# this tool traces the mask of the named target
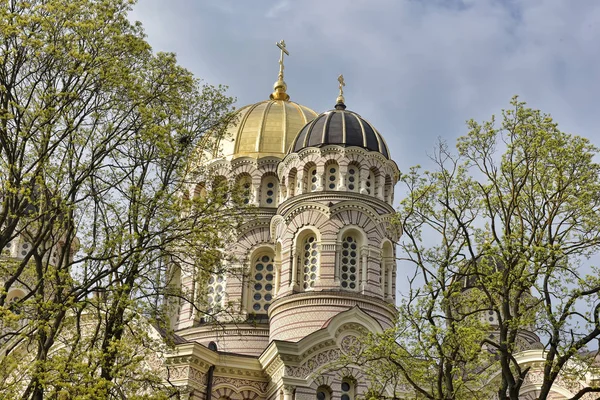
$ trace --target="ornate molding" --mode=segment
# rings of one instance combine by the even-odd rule
[[[351,335],[345,335],[340,342],[340,347],[341,351],[345,354],[358,354],[362,348],[362,343],[357,336]]]
[[[559,375],[555,381],[553,385],[559,386],[566,389],[572,393],[575,394],[586,387],[586,386],[576,379],[567,379],[560,375]],[[536,370],[528,372],[525,377],[524,382],[525,384],[542,385],[544,380],[544,375],[543,371]],[[589,398],[584,396],[583,398],[585,399]],[[597,394],[591,393],[593,394],[597,396]]]
[[[264,375],[262,370],[252,370],[233,367],[217,366],[214,371],[218,374],[226,374],[231,376],[248,377],[256,378],[260,379],[264,379]]]
[[[299,366],[285,366],[285,376],[305,379],[322,368],[325,364],[331,364],[339,359],[342,353],[339,349],[335,348],[321,352],[310,358],[305,362]]]
[[[216,390],[220,386],[226,386],[233,387],[238,392],[244,388],[249,388],[253,389],[261,394],[265,393],[269,382],[256,381],[247,379],[242,379],[235,377],[230,377],[214,376],[213,379],[213,386]]]
[[[168,366],[168,380],[170,381],[183,380],[196,385],[194,386],[205,386],[207,382],[207,375],[203,372],[191,366],[188,365],[184,366]]]
[[[313,201],[301,201],[289,208],[282,215],[286,224],[289,224],[292,219],[296,216],[306,211],[316,211],[320,213],[329,219],[330,217],[330,208],[327,206],[317,202]]]

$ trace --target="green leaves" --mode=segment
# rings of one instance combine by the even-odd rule
[[[402,357],[387,357],[383,351],[378,353],[412,390],[430,399],[486,398],[490,389],[502,398],[517,399],[529,368],[516,362],[516,355],[528,348],[545,347],[544,383],[538,399],[547,398],[553,384],[573,360],[581,371],[587,370],[589,362],[576,356],[600,335],[595,313],[600,281],[587,265],[587,258],[598,251],[600,243],[600,166],[594,161],[599,151],[587,139],[561,132],[550,116],[529,108],[515,96],[509,109],[503,110],[501,121],[467,122],[469,132],[457,141],[458,154],[453,154],[444,142],[438,145],[432,158],[435,169],[423,172],[415,167],[402,177],[409,195],[402,201],[398,217],[405,233],[400,245],[402,260],[413,264],[415,273],[411,280],[411,291],[399,308],[399,318],[392,343],[388,336],[375,340],[374,352],[380,340],[402,353]],[[497,373],[493,386],[485,380]],[[489,374],[481,379],[482,370]]]
[[[184,210],[181,198],[201,176],[210,175],[198,166],[199,147],[208,132],[217,137],[231,118],[233,100],[225,95],[224,88],[204,85],[178,64],[173,53],[152,53],[140,25],[131,23],[127,14],[133,3],[127,0],[19,0],[0,3],[0,200],[0,283],[0,341],[10,353],[0,361],[0,391],[11,390],[23,398],[57,397],[102,398],[145,391],[160,398],[170,391],[160,387],[154,370],[145,368],[143,360],[157,345],[150,326],[136,317],[141,314],[158,325],[167,326],[172,298],[190,301],[195,307],[197,294],[172,291],[168,268],[175,264],[193,270],[192,276],[206,275],[221,267],[218,254],[239,220],[239,215],[226,209],[227,196],[212,197],[207,201],[189,200]],[[7,303],[8,295],[18,289],[27,294],[14,302],[28,313],[17,315]],[[16,361],[27,360],[26,374]],[[142,344],[135,338],[147,338]]]

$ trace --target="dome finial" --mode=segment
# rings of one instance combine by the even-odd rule
[[[339,110],[343,110],[346,109],[345,100],[343,94],[343,88],[345,85],[343,74],[338,75],[339,89],[339,94],[336,100],[336,102],[335,109]]]
[[[274,92],[270,95],[270,99],[275,100],[283,100],[287,101],[290,97],[286,92],[287,86],[283,79],[284,77],[284,54],[289,56],[289,53],[286,47],[284,40],[280,40],[282,41],[276,43],[277,46],[281,51],[279,63],[280,67],[279,70],[278,79],[274,85]]]

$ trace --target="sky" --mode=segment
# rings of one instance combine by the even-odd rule
[[[564,132],[585,136],[600,146],[600,0],[354,0],[350,1],[302,0],[139,0],[130,18],[142,22],[154,51],[176,52],[180,63],[208,83],[229,85],[228,93],[238,99],[237,107],[267,99],[277,78],[279,50],[274,43],[284,38],[291,56],[285,58],[285,80],[292,100],[320,112],[333,108],[338,92],[337,75],[343,74],[346,82],[345,97],[348,109],[357,112],[379,130],[388,143],[392,157],[403,172],[415,164],[426,165],[439,137],[453,147],[457,137],[467,134],[465,121],[472,118],[482,122],[508,106],[512,96],[517,95],[531,107],[551,114]]]
[[[279,51],[275,43],[283,38],[291,55],[285,59],[285,80],[292,100],[320,112],[333,108],[338,91],[337,75],[343,74],[346,82],[345,96],[347,107],[372,123],[386,139],[393,157],[403,172],[416,163],[425,165],[439,137],[454,146],[456,138],[467,133],[465,121],[472,118],[482,122],[507,107],[512,96],[517,95],[531,107],[550,113],[563,131],[587,137],[600,145],[600,44],[600,1],[593,0],[356,0],[341,2],[321,0],[139,0],[131,17],[142,22],[150,43],[156,51],[175,52],[181,64],[208,83],[229,85],[229,94],[238,98],[237,107],[267,99],[277,78]]]

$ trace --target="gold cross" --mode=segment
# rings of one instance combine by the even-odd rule
[[[339,95],[342,96],[343,96],[343,88],[345,85],[343,74],[340,74],[338,78],[339,86],[339,91],[340,91]]]
[[[340,109],[345,109],[345,105],[344,104],[345,100],[343,94],[343,88],[345,85],[344,78],[342,74],[340,74],[338,78],[339,86],[339,94],[336,100],[336,108],[337,110],[337,105],[343,106],[344,107]]]
[[[289,56],[289,53],[287,49],[286,50],[286,45],[283,39],[281,41],[276,43],[277,47],[279,47],[281,51],[280,59],[279,62],[280,66],[279,75],[279,80],[283,80],[283,76],[284,64],[283,65],[284,57],[284,53]]]

